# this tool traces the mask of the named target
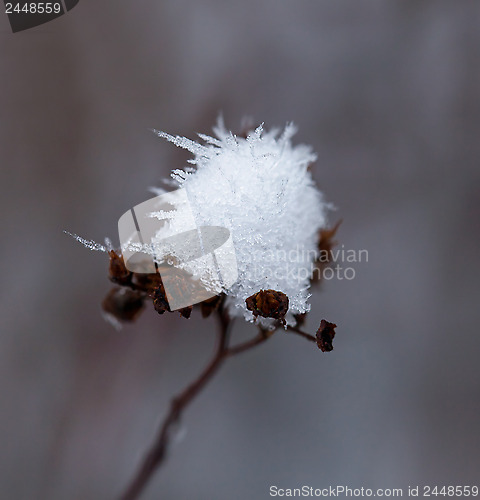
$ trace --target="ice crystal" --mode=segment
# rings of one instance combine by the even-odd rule
[[[64,230],[64,233],[72,237],[87,248],[93,251],[97,251],[106,252],[110,249],[110,241],[107,237],[105,240],[106,245],[100,244],[92,240],[88,240],[75,234],[68,231]]]
[[[229,133],[221,120],[214,129],[215,137],[199,134],[202,144],[183,137],[155,131],[157,135],[194,154],[189,163],[196,166],[173,170],[171,176],[178,187],[186,191],[197,226],[223,226],[231,232],[237,261],[238,278],[232,286],[224,290],[231,316],[244,316],[250,322],[255,318],[244,302],[248,297],[262,289],[271,289],[285,293],[289,300],[289,309],[286,318],[287,324],[295,324],[293,315],[307,312],[310,307],[307,302],[313,263],[317,255],[318,231],[325,226],[328,206],[313,180],[308,166],[317,158],[309,146],[301,145],[293,146],[291,140],[297,129],[291,123],[282,131],[275,129],[266,131],[262,125],[243,138]]]
[[[317,157],[307,145],[293,145],[291,140],[296,131],[294,124],[288,124],[283,131],[276,129],[265,131],[263,124],[244,137],[235,136],[225,128],[220,119],[214,130],[215,137],[198,134],[204,144],[185,138],[154,130],[157,135],[193,153],[193,158],[187,162],[193,166],[172,170],[170,184],[184,192],[190,209],[189,215],[165,210],[151,211],[147,217],[168,222],[152,238],[150,243],[128,241],[122,244],[122,251],[137,252],[150,255],[158,265],[162,261],[158,257],[161,247],[164,254],[175,255],[174,249],[169,249],[162,231],[178,234],[194,226],[198,228],[212,226],[228,229],[234,248],[238,278],[227,287],[199,267],[197,277],[204,273],[203,286],[225,294],[227,298],[226,303],[231,316],[242,316],[249,321],[256,321],[266,328],[273,325],[273,319],[258,317],[247,307],[246,300],[262,290],[281,292],[288,297],[288,311],[285,317],[285,324],[296,324],[295,316],[309,311],[308,292],[315,267],[314,263],[319,254],[318,241],[319,230],[326,228],[326,211],[330,208],[313,181],[309,166]],[[113,248],[109,239],[103,245],[66,232],[89,249],[112,253]],[[183,255],[176,267],[186,270],[195,277],[197,273],[188,258],[189,244],[183,244]],[[166,195],[166,189],[152,188],[157,195]]]

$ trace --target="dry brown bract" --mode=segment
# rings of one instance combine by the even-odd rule
[[[322,319],[318,330],[316,334],[317,344],[319,348],[323,352],[329,352],[333,350],[333,339],[335,335],[335,329],[337,325]]]

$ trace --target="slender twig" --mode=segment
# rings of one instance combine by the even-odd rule
[[[121,500],[137,500],[154,473],[164,462],[169,446],[173,427],[180,419],[184,410],[203,388],[216,372],[226,358],[246,351],[266,341],[274,333],[261,330],[257,336],[245,342],[232,347],[228,347],[229,335],[232,322],[222,307],[217,313],[220,323],[220,327],[218,331],[217,346],[213,356],[209,363],[193,383],[192,383],[171,401],[169,411],[162,423],[153,445],[148,452],[139,469],[128,487]],[[314,336],[303,331],[296,327],[288,326],[286,330],[295,333],[312,342],[318,341]]]
[[[308,340],[316,343],[317,341],[316,337],[315,336],[308,333],[304,332],[298,328],[293,326],[287,326],[287,331],[289,331],[297,334]]]
[[[247,350],[267,340],[271,336],[263,332],[251,340],[230,348],[228,346],[229,334],[232,322],[222,308],[217,313],[220,320],[220,328],[218,332],[217,346],[214,354],[208,365],[193,383],[171,401],[169,411],[162,424],[153,445],[148,452],[139,469],[120,500],[137,500],[155,472],[164,462],[169,446],[173,427],[180,419],[184,410],[217,371],[225,359],[230,356]]]
[[[226,352],[227,356],[235,355],[243,352],[262,343],[270,338],[270,337],[273,332],[265,332],[261,331],[258,335],[250,340],[245,342],[229,348]]]

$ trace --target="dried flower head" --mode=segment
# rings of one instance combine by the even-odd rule
[[[283,321],[289,307],[289,299],[284,293],[273,290],[260,290],[260,291],[251,296],[246,299],[246,306],[248,310],[252,312],[255,317],[259,316],[276,319]]]
[[[154,472],[163,462],[170,443],[171,429],[179,420],[183,411],[228,357],[244,352],[267,341],[279,326],[316,344],[324,352],[332,351],[336,325],[322,320],[315,337],[299,328],[310,308],[308,291],[317,270],[328,264],[338,225],[326,229],[325,216],[328,206],[313,181],[309,166],[316,159],[310,148],[302,145],[293,146],[291,140],[296,128],[289,124],[281,133],[278,129],[265,132],[262,125],[241,138],[227,132],[221,120],[214,129],[215,137],[199,134],[203,144],[157,131],[159,136],[193,153],[189,168],[173,170],[172,176],[176,191],[155,190],[160,197],[140,204],[144,208],[140,224],[133,208],[119,220],[119,234],[125,229],[126,241],[121,236],[121,250],[115,250],[108,238],[103,245],[71,235],[88,248],[109,253],[109,278],[115,285],[102,303],[106,316],[114,323],[134,320],[140,312],[146,299],[151,299],[155,310],[161,315],[175,310],[188,319],[197,303],[204,318],[214,313],[220,325],[216,350],[208,365],[195,381],[173,399],[156,439],[122,498],[126,500],[137,500]],[[234,315],[256,323],[259,328],[258,335],[245,342],[231,345],[229,332]],[[219,263],[235,264],[235,272],[225,281]],[[229,245],[228,253],[217,252],[227,241]],[[141,236],[144,228],[149,234],[147,241]],[[201,267],[208,269],[205,282]],[[321,252],[328,254],[326,259],[320,259]],[[206,259],[215,265],[205,267]]]
[[[183,137],[156,132],[161,137],[193,153],[192,166],[172,171],[173,184],[184,191],[196,226],[200,228],[216,227],[226,228],[231,236],[235,254],[238,278],[228,286],[216,284],[215,294],[226,295],[225,306],[231,316],[242,316],[249,321],[255,320],[264,328],[274,328],[280,318],[263,313],[248,300],[262,289],[276,291],[287,297],[288,305],[280,320],[286,325],[295,325],[298,318],[309,311],[309,290],[322,248],[330,249],[337,226],[332,229],[326,229],[326,212],[330,205],[324,202],[323,197],[313,181],[309,166],[316,158],[310,147],[303,145],[293,146],[291,140],[296,130],[291,123],[282,130],[264,131],[263,124],[243,137],[238,137],[227,131],[221,119],[214,130],[215,137],[199,134],[202,144]],[[110,278],[117,284],[128,286],[135,282],[142,286],[146,275],[131,272],[126,267],[121,253],[114,250],[107,239],[105,246],[72,235],[91,250],[107,251],[110,256]],[[164,284],[179,298],[184,292],[196,297],[195,281],[184,280],[157,259],[156,264]],[[185,220],[164,210],[148,215],[162,219],[168,215],[168,225],[181,231]],[[159,312],[169,310],[156,297],[155,307]],[[151,287],[143,288],[149,296],[158,285],[155,278]],[[157,250],[153,244],[142,250],[154,254]],[[203,302],[205,298],[197,294],[198,299],[189,303]],[[164,189],[155,189],[156,194],[166,194]],[[183,316],[188,317],[190,312],[184,311]],[[203,314],[207,314],[208,307],[204,307]]]

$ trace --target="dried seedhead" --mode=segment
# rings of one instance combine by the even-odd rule
[[[260,316],[266,318],[270,318],[277,319],[283,322],[289,307],[289,298],[282,292],[269,289],[267,290],[261,290],[246,299],[246,308],[251,311],[255,317]]]
[[[101,304],[107,314],[119,321],[132,321],[138,317],[146,300],[152,300],[154,309],[161,315],[176,308],[182,317],[189,319],[195,306],[205,318],[215,313],[220,320],[217,345],[213,358],[198,378],[174,399],[155,442],[123,498],[130,500],[137,498],[155,470],[163,461],[169,446],[172,426],[178,422],[183,410],[203,387],[227,357],[246,351],[266,341],[283,324],[285,331],[295,333],[313,343],[323,352],[332,351],[336,325],[323,319],[315,336],[300,329],[305,320],[312,281],[321,279],[321,270],[331,262],[335,235],[341,222],[327,229],[326,216],[329,207],[312,179],[311,166],[317,157],[309,146],[291,144],[296,129],[291,123],[282,130],[265,131],[262,124],[254,130],[248,127],[240,137],[228,132],[221,120],[214,129],[215,137],[199,134],[204,143],[158,131],[159,136],[193,153],[194,158],[188,161],[195,166],[173,170],[171,176],[178,191],[182,190],[185,196],[179,198],[181,210],[172,209],[143,213],[145,217],[167,220],[168,236],[164,239],[160,228],[140,242],[121,241],[123,252],[113,249],[110,239],[104,245],[73,235],[75,239],[91,250],[107,252],[109,256],[109,278],[115,285]],[[167,239],[208,228],[220,228],[228,233],[228,239],[215,241],[211,248],[201,239],[201,252],[194,251],[192,240],[187,238],[187,253],[171,251],[170,259],[159,260],[168,253],[154,246]],[[194,266],[205,267],[204,257],[214,261],[216,268],[220,269],[219,262],[227,262],[227,273],[217,272],[223,278],[234,268],[231,281],[222,280],[219,286],[208,286]],[[241,317],[250,322],[255,321],[259,329],[257,336],[245,342],[230,344],[231,319]],[[129,259],[127,252],[143,252],[153,259],[155,266],[127,269],[124,259]],[[234,246],[233,257],[224,251],[216,252],[228,241]],[[140,269],[157,270],[149,275],[132,272]],[[289,257],[300,250],[307,260]],[[139,233],[142,225],[135,217],[135,227]],[[313,276],[300,272],[313,267]],[[169,240],[175,250],[178,241]],[[172,194],[159,189],[170,199]]]
[[[319,348],[322,352],[329,352],[333,350],[333,339],[335,336],[335,329],[337,325],[322,319],[318,330],[316,334],[317,344]]]

